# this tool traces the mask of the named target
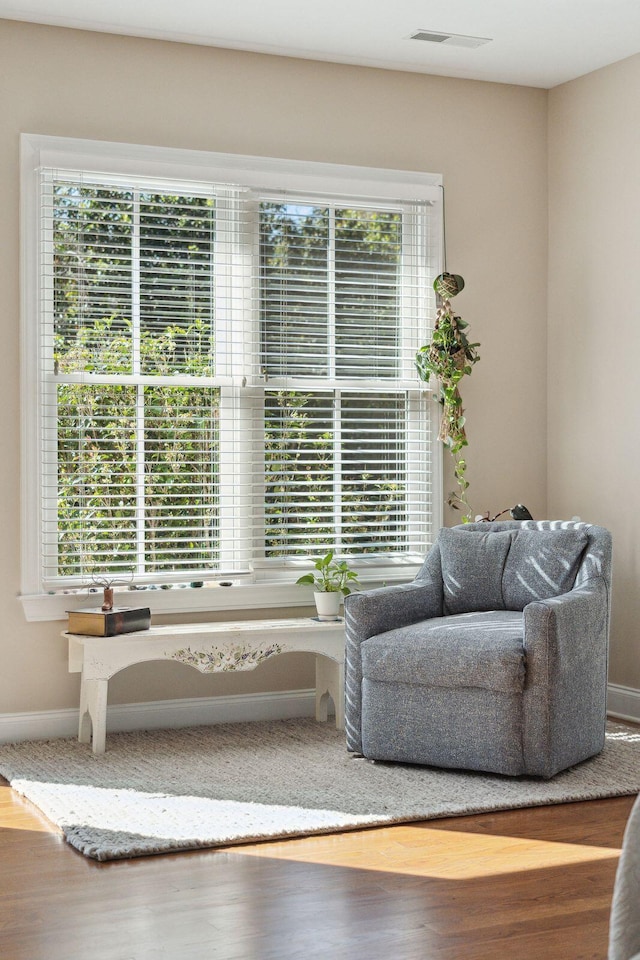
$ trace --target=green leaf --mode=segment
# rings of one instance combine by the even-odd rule
[[[313,585],[315,581],[314,574],[309,573],[299,577],[295,584],[306,585]]]

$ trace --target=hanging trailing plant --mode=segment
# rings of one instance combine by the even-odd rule
[[[472,517],[467,495],[469,484],[466,478],[466,463],[462,451],[468,444],[465,428],[465,417],[458,385],[463,376],[471,374],[473,365],[480,359],[477,350],[479,343],[470,343],[465,332],[469,325],[453,312],[450,300],[465,287],[463,277],[445,272],[435,279],[434,288],[440,299],[434,330],[430,342],[419,349],[416,356],[416,364],[419,376],[426,383],[433,377],[439,381],[439,393],[433,397],[442,405],[442,411],[439,438],[448,448],[454,460],[454,474],[459,489],[449,495],[447,502],[452,508],[465,510],[464,522],[470,521]]]

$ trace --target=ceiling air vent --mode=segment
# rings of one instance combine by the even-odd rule
[[[411,39],[440,44],[446,46],[453,46],[471,48],[478,47],[492,41],[491,38],[484,38],[453,34],[424,30],[418,30],[409,37]]]

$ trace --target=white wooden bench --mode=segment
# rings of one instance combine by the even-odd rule
[[[172,660],[190,665],[202,673],[251,670],[269,658],[286,652],[310,652],[316,654],[316,719],[326,721],[328,716],[328,697],[334,702],[337,729],[344,729],[344,625],[342,621],[321,622],[311,618],[204,623],[154,626],[147,630],[110,637],[98,637],[64,633],[69,645],[69,672],[81,672],[81,679],[78,738],[81,742],[92,743],[93,753],[100,754],[105,752],[108,680],[125,667],[148,661]]]

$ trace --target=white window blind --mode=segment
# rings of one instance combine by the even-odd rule
[[[434,308],[431,280],[437,272],[439,251],[430,202],[295,190],[279,190],[243,183],[187,181],[44,167],[40,170],[39,237],[39,358],[42,583],[49,589],[109,574],[157,584],[250,572],[267,577],[289,563],[330,549],[354,559],[396,561],[423,554],[432,536],[432,443],[426,397],[415,373],[414,355],[426,338]]]

